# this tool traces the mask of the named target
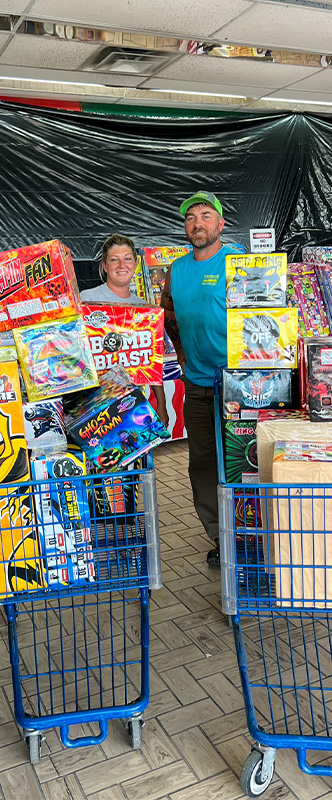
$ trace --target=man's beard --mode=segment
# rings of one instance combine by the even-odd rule
[[[220,239],[220,234],[219,227],[216,227],[213,232],[207,233],[204,237],[198,236],[194,233],[190,235],[186,234],[188,241],[197,249],[203,249],[213,244]]]

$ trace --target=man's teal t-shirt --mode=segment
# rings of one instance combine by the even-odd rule
[[[214,256],[204,261],[196,261],[192,251],[173,262],[171,272],[170,291],[173,301],[175,314],[179,329],[182,345],[186,358],[185,375],[192,383],[203,386],[213,386],[215,372],[218,365],[227,366],[227,331],[225,256],[234,252],[243,253],[245,248],[238,244],[230,244],[222,246]]]

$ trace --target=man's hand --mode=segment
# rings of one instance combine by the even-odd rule
[[[161,403],[157,403],[157,413],[166,428],[168,428],[169,420],[169,416],[167,410],[165,401]]]

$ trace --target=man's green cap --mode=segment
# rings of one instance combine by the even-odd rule
[[[222,218],[223,214],[223,210],[221,204],[215,195],[211,193],[203,191],[198,191],[197,193],[190,197],[181,204],[180,209],[180,214],[185,215],[189,207],[195,204],[205,203],[211,206],[219,213]]]

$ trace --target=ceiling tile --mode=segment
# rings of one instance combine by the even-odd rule
[[[314,74],[317,70],[313,67],[305,67],[275,63],[267,63],[261,60],[240,60],[190,55],[185,56],[159,72],[157,78],[171,78],[179,80],[196,81],[217,84],[221,82],[235,85],[241,83],[251,86],[268,86],[272,88],[278,88]]]
[[[0,59],[1,64],[13,65],[29,67],[45,67],[71,70],[81,66],[92,52],[100,48],[100,44],[93,44],[59,40],[55,39],[38,37],[38,40],[32,36],[15,35],[12,39],[3,53]]]
[[[242,19],[234,20],[220,30],[223,38],[227,37],[229,41],[237,43],[252,43],[252,45],[281,48],[289,48],[312,52],[331,53],[332,25],[332,12],[309,8],[268,4],[262,3],[255,4]]]
[[[28,5],[28,0],[0,0],[0,13],[6,13],[14,15],[18,15],[22,14]]]
[[[332,69],[327,68],[318,71],[311,76],[305,78],[298,83],[298,87],[299,91],[312,91],[310,90],[321,92],[332,92]]]
[[[106,26],[119,29],[158,31],[187,36],[190,38],[208,36],[251,6],[250,0],[209,0],[208,6],[203,2],[198,3],[191,0],[159,0],[93,0],[51,0],[35,0],[33,12],[34,19],[38,17],[98,26]]]
[[[238,83],[234,84],[224,84],[220,83],[216,86],[209,83],[205,83],[199,82],[152,78],[145,82],[141,89],[154,89],[166,91],[168,90],[174,92],[178,91],[207,93],[213,93],[214,90],[218,95],[232,95],[237,94],[246,97],[260,97],[266,95],[271,91],[271,87],[256,87],[245,84]]]

